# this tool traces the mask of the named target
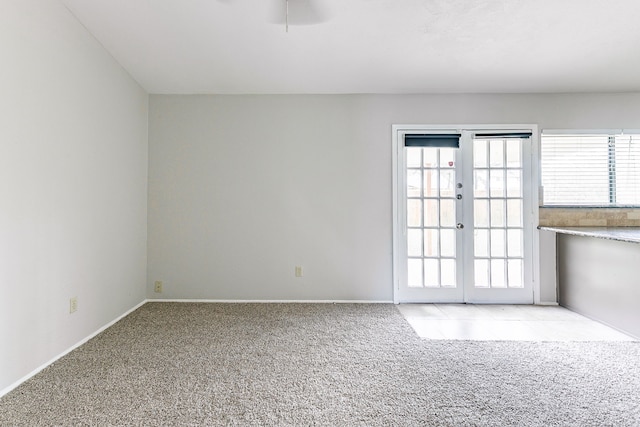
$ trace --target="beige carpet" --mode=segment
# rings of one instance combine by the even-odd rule
[[[0,426],[73,425],[170,425],[385,426],[640,426],[640,345],[636,342],[573,343],[432,341],[419,339],[393,305],[317,304],[204,304],[148,303],[91,341],[77,349],[0,400]]]

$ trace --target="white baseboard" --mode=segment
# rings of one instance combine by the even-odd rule
[[[251,300],[229,299],[147,299],[146,302],[168,302],[191,303],[284,303],[323,304],[393,304],[392,300],[384,301],[386,300]]]
[[[146,299],[141,302],[126,312],[88,336],[53,358],[7,387],[1,390],[0,391],[0,398],[17,387],[21,384],[34,376],[47,367],[96,336],[120,320],[139,308],[148,301]]]
[[[542,301],[537,303],[534,305],[545,306],[556,306],[560,305],[556,302],[544,302]]]

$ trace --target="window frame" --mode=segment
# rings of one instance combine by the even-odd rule
[[[615,147],[610,146],[609,150],[607,168],[609,172],[608,185],[609,189],[608,193],[609,203],[605,204],[579,204],[568,202],[550,204],[546,202],[544,195],[542,162],[543,158],[542,150],[543,144],[543,138],[546,136],[586,136],[590,135],[595,136],[607,136],[609,139],[609,143],[614,142],[616,137],[627,135],[636,135],[640,136],[640,129],[543,129],[540,133],[539,155],[540,203],[540,207],[547,208],[640,208],[640,202],[637,204],[615,204],[616,192],[615,180],[616,182]]]

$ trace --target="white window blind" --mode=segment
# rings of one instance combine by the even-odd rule
[[[571,206],[617,206],[640,205],[640,134],[630,135],[547,135],[543,134],[541,140],[541,177],[543,188],[545,205]]]

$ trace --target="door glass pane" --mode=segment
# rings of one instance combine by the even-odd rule
[[[407,238],[408,242],[407,255],[412,256],[422,257],[422,234],[421,229],[409,229],[407,232]]]
[[[504,257],[506,252],[505,237],[505,229],[490,229],[490,253],[491,257]]]
[[[504,140],[489,140],[490,150],[490,167],[504,167]]]
[[[474,260],[474,287],[489,287],[490,282],[489,281],[489,260],[479,259]]]
[[[499,199],[490,201],[491,209],[491,220],[490,222],[492,227],[503,227],[505,224],[505,211],[504,213],[505,206],[504,199]]]
[[[490,170],[490,197],[504,197],[505,193],[505,174],[503,169],[499,169],[495,170]]]
[[[422,259],[408,259],[408,287],[423,287],[422,278]]]
[[[512,168],[522,168],[521,153],[521,145],[520,140],[507,140],[506,149],[507,167]]]
[[[425,169],[424,172],[424,197],[438,197],[438,169]]]
[[[474,170],[474,197],[478,198],[487,197],[489,196],[488,188],[488,170]]]
[[[473,155],[474,159],[474,168],[484,168],[488,167],[487,156],[487,140],[475,140],[473,145],[474,147],[474,151]]]
[[[491,287],[502,288],[507,286],[505,274],[505,259],[491,259]]]
[[[474,200],[474,227],[489,227],[489,200]]]
[[[443,229],[440,231],[441,239],[440,243],[441,245],[441,256],[448,257],[455,257],[456,253],[455,254],[456,248],[456,231],[453,229]]]
[[[507,229],[508,247],[508,257],[523,257],[523,229]]]
[[[418,227],[421,225],[422,209],[422,201],[418,199],[407,199],[407,225],[410,227]]]
[[[420,169],[407,169],[407,197],[421,197],[422,180],[421,171]]]
[[[474,232],[474,255],[477,257],[489,257],[489,252],[488,248],[489,244],[489,231],[485,229],[475,229]]]
[[[440,170],[440,197],[454,197],[455,179],[454,170]]]
[[[436,229],[424,229],[424,239],[425,257],[438,257],[439,235],[439,231]]]
[[[455,150],[450,148],[440,148],[440,167],[444,169],[449,168],[453,168],[455,165]]]
[[[456,287],[456,261],[453,259],[441,259],[441,287]]]
[[[421,163],[421,155],[422,149],[417,147],[407,147],[406,149],[407,167],[410,168],[420,167]]]
[[[523,287],[523,261],[520,259],[508,259],[508,286],[511,288],[519,288]]]
[[[425,287],[440,287],[439,272],[439,259],[425,259],[424,261]]]
[[[511,199],[507,201],[507,226],[512,227],[522,227],[523,223],[522,218],[523,214],[522,209],[522,199]]]
[[[522,197],[522,170],[507,170],[507,197]]]
[[[438,167],[438,149],[434,148],[426,148],[423,153],[424,159],[424,167],[427,168],[434,168]]]
[[[442,199],[440,202],[441,207],[440,212],[440,219],[442,227],[455,227],[455,200],[453,199],[447,200],[449,199]]]
[[[439,205],[438,200],[434,199],[428,199],[424,201],[424,207],[425,211],[424,226],[427,227],[437,227],[439,224]]]

